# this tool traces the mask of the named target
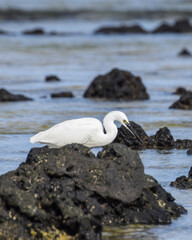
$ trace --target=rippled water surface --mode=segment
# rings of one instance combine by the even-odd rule
[[[124,111],[130,119],[142,125],[149,135],[154,134],[160,127],[167,126],[171,131],[175,139],[192,139],[192,111],[167,109],[179,97],[171,93],[178,87],[183,86],[192,90],[192,58],[178,57],[178,53],[184,46],[192,50],[191,34],[170,34],[144,35],[140,34],[120,35],[95,35],[94,31],[102,26],[138,23],[147,29],[152,29],[162,22],[163,17],[133,19],[116,17],[109,11],[119,11],[127,9],[136,11],[149,8],[155,11],[161,9],[175,9],[180,11],[192,8],[191,1],[155,1],[155,5],[147,0],[146,5],[141,1],[115,1],[83,1],[80,5],[77,1],[39,1],[18,1],[4,1],[0,0],[0,9],[11,7],[27,10],[42,9],[54,9],[77,10],[81,9],[98,10],[97,14],[90,18],[84,17],[69,18],[39,19],[32,21],[28,19],[18,20],[0,20],[0,28],[12,33],[8,35],[0,35],[0,85],[13,93],[20,93],[34,99],[34,101],[10,103],[0,103],[0,174],[5,173],[18,167],[21,162],[25,160],[29,151],[32,146],[29,142],[29,138],[34,134],[66,119],[88,116],[96,117],[101,120],[106,113],[115,109]],[[106,227],[104,233],[105,240],[129,239],[190,239],[192,232],[192,197],[191,190],[179,190],[169,187],[170,182],[179,176],[188,174],[192,158],[186,155],[186,150],[172,150],[166,151],[146,150],[139,153],[145,167],[145,172],[155,177],[163,187],[173,195],[178,203],[182,205],[188,210],[188,214],[181,217],[168,226],[146,226],[141,225],[110,228]],[[83,94],[88,85],[97,75],[105,73],[116,67],[130,71],[134,74],[141,76],[150,96],[150,100],[125,102],[93,100],[83,98]],[[55,31],[68,33],[64,36],[24,36],[22,31],[36,28],[40,27],[47,31]],[[50,93],[66,90],[72,91],[76,98],[50,99]],[[48,83],[44,82],[45,76],[54,74],[61,78],[62,82]],[[166,20],[172,22],[174,18],[166,16]],[[100,13],[101,9],[107,12],[106,16]]]

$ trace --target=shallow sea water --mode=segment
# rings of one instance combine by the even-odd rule
[[[168,126],[175,139],[192,139],[192,111],[173,110],[167,108],[179,97],[171,93],[178,87],[183,86],[192,90],[192,58],[178,57],[178,53],[183,47],[192,48],[191,34],[144,35],[140,34],[122,35],[94,35],[93,32],[101,26],[113,24],[119,25],[123,23],[130,24],[137,22],[147,29],[152,29],[161,22],[163,18],[127,19],[109,18],[110,13],[106,19],[102,14],[102,18],[96,15],[90,19],[82,18],[55,19],[51,20],[41,19],[32,22],[28,20],[17,21],[5,20],[0,20],[0,28],[12,32],[12,35],[0,35],[0,86],[14,93],[20,93],[34,99],[35,101],[11,103],[0,103],[0,174],[16,169],[26,158],[31,147],[40,146],[36,144],[32,146],[29,142],[29,138],[34,134],[64,120],[87,116],[96,117],[101,120],[106,113],[114,109],[123,111],[127,114],[129,119],[134,121],[141,125],[149,135],[154,134],[161,127]],[[138,152],[145,167],[145,172],[156,178],[163,187],[175,197],[177,203],[181,204],[188,210],[188,214],[177,219],[170,225],[157,226],[139,225],[119,227],[106,227],[103,234],[104,240],[135,239],[190,239],[192,232],[192,190],[178,190],[169,186],[170,182],[179,176],[188,174],[192,158],[186,154],[186,150],[147,150]],[[98,75],[106,73],[115,67],[130,71],[134,74],[141,76],[150,96],[150,100],[126,102],[93,100],[83,98],[83,93],[92,80]],[[69,34],[65,36],[25,36],[20,33],[24,30],[37,28],[41,27],[47,31],[55,30],[74,34]],[[49,98],[51,93],[66,90],[72,91],[76,98],[56,99]],[[25,9],[29,8],[35,9],[38,7],[32,1],[17,1],[17,7]],[[138,9],[140,1],[121,1],[123,8]],[[61,78],[62,82],[54,83],[48,83],[44,82],[45,76],[54,74]],[[81,9],[77,1],[65,1],[66,9]],[[189,1],[177,1],[175,7],[179,9],[192,7]],[[110,5],[107,1],[102,1],[103,8],[106,12],[108,4],[114,10],[118,6],[117,1],[113,0]],[[53,8],[52,1],[40,1],[38,8]],[[15,1],[0,1],[0,7],[15,6]],[[158,1],[153,7],[163,6],[164,1]],[[167,7],[171,8],[174,1],[170,1]],[[84,1],[89,7],[94,6]],[[171,17],[168,21],[174,21]],[[150,5],[150,1],[146,3]]]

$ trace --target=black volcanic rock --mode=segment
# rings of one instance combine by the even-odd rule
[[[168,108],[172,109],[176,109],[191,110],[192,108],[192,92],[188,92],[185,94],[181,95],[181,97],[179,98],[180,99],[176,101]]]
[[[184,140],[177,139],[175,142],[175,148],[180,149],[185,149],[192,148],[192,140],[188,139],[182,139]]]
[[[26,30],[22,32],[24,35],[45,35],[45,31],[41,28],[35,28],[37,29],[30,30]]]
[[[111,26],[107,27],[102,27],[95,31],[95,34],[120,34],[137,33],[147,33],[147,31],[145,31],[142,27],[138,25],[133,25],[135,26],[121,26],[115,27]]]
[[[192,149],[190,149],[187,151],[187,155],[192,155]]]
[[[191,167],[188,174],[188,177],[184,176],[181,176],[177,178],[176,179],[175,181],[171,182],[170,186],[175,187],[181,189],[191,189],[192,187],[192,167]]]
[[[176,179],[176,180],[172,182],[171,182],[170,186],[175,187],[181,189],[188,189],[192,188],[192,177],[181,176],[177,178]]]
[[[18,101],[25,101],[34,100],[32,99],[19,94],[13,94],[9,92],[5,89],[1,88],[0,91],[0,102],[6,102],[15,101],[13,102]]]
[[[192,140],[188,139],[177,139],[175,142],[170,130],[166,127],[160,128],[156,133],[155,135],[149,136],[146,133],[142,127],[138,124],[132,121],[130,121],[130,123],[136,133],[141,139],[143,142],[143,144],[140,143],[135,136],[134,136],[123,126],[122,126],[118,129],[118,133],[116,138],[115,138],[114,142],[119,143],[125,144],[127,146],[132,148],[133,149],[154,149],[152,148],[159,149],[168,149],[172,148],[181,149],[188,149],[192,148]]]
[[[10,32],[8,32],[4,30],[0,29],[0,35],[6,35]]]
[[[141,78],[137,76],[132,75],[130,72],[117,69],[114,69],[108,73],[104,75],[100,75],[94,79],[87,89],[84,94],[84,97],[89,98],[100,98],[114,100],[142,100],[149,99],[149,96],[144,85],[143,84]]]
[[[178,55],[181,56],[188,57],[192,56],[192,55],[188,49],[185,48],[181,50]]]
[[[61,79],[55,75],[49,75],[45,77],[45,81],[48,82],[57,82],[61,81]]]
[[[89,149],[81,145],[74,144],[58,149],[48,149],[47,147],[37,148],[33,148],[29,153],[26,162],[21,164],[17,170],[8,173],[0,176],[0,231],[2,239],[18,239],[21,237],[24,239],[44,239],[43,236],[51,236],[51,239],[65,239],[66,234],[82,240],[98,240],[102,229],[102,224],[115,225],[139,223],[144,224],[170,224],[172,217],[177,217],[186,212],[184,208],[176,204],[173,197],[163,189],[153,177],[144,174],[144,168],[137,152],[132,150],[121,144],[112,144],[105,146],[96,158]]]
[[[173,137],[170,132],[170,130],[166,127],[162,128],[160,128],[155,135],[155,139],[156,145],[158,148],[173,148],[174,146],[174,141]]]
[[[114,142],[118,143],[122,143],[134,149],[137,148],[145,148],[148,143],[150,142],[150,138],[149,137],[140,125],[135,123],[136,122],[130,121],[130,123],[137,135],[140,137],[144,144],[142,145],[137,138],[130,133],[124,126],[122,126],[118,129],[118,133],[114,141]]]
[[[53,98],[73,98],[74,96],[72,92],[60,92],[58,93],[52,93],[51,96]]]
[[[182,87],[180,87],[176,89],[175,92],[172,93],[178,95],[183,95],[189,93],[187,92],[191,92],[186,89]]]
[[[178,20],[172,25],[170,25],[166,23],[161,24],[161,25],[154,30],[153,29],[152,33],[185,33],[192,32],[192,25],[191,27],[190,23],[188,19],[180,19],[182,20]]]

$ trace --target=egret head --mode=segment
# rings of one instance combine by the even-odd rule
[[[117,121],[121,123],[127,130],[129,130],[133,136],[134,136],[143,144],[142,140],[140,138],[134,130],[129,121],[127,117],[123,112],[119,111],[113,111],[109,112],[105,117],[104,120],[104,124],[105,130],[109,124],[109,122],[113,121]]]

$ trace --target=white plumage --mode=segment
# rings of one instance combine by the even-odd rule
[[[126,116],[123,112],[117,111],[113,111],[108,113],[105,117],[103,121],[103,126],[100,121],[94,118],[81,118],[77,119],[67,120],[56,125],[52,127],[47,130],[40,132],[29,139],[31,143],[37,143],[47,144],[49,148],[59,148],[68,144],[77,143],[91,148],[94,147],[98,147],[106,145],[110,143],[114,140],[116,136],[118,131],[114,121],[118,121],[123,125],[134,135],[133,129],[130,129],[130,124]],[[104,127],[106,132],[104,132]]]

